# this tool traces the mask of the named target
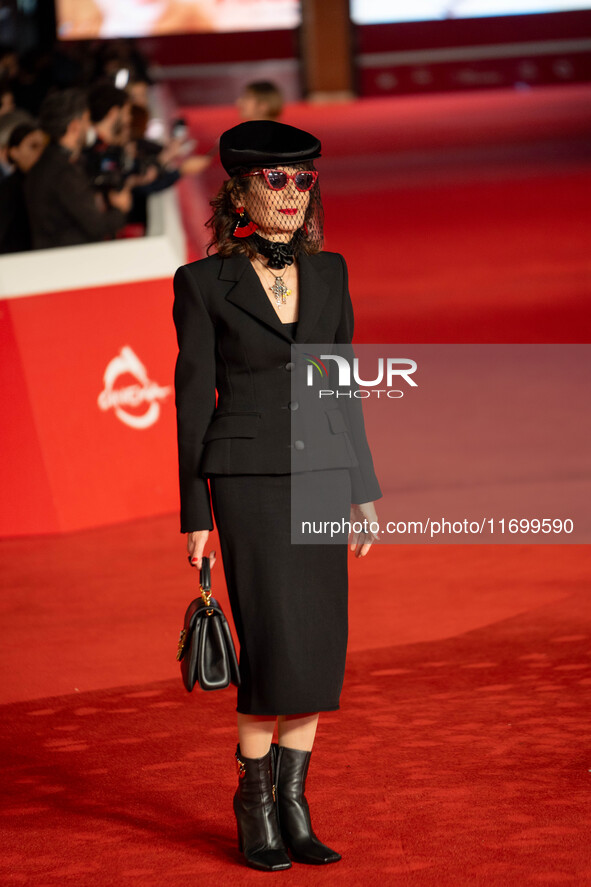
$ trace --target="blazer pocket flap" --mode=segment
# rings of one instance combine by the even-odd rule
[[[346,432],[347,429],[344,418],[340,410],[336,409],[332,409],[326,413],[332,433],[339,433]]]
[[[203,444],[213,440],[228,438],[256,438],[259,432],[260,422],[260,414],[256,413],[235,413],[231,414],[220,414],[214,417],[203,438]]]

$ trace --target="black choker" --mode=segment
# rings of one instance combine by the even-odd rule
[[[287,243],[267,240],[255,232],[252,237],[259,253],[263,256],[268,259],[267,267],[271,269],[280,270],[294,263],[294,247],[298,238],[298,233]]]

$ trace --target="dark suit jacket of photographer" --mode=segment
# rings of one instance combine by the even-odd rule
[[[339,254],[323,252],[313,256],[299,256],[299,317],[295,341],[282,324],[247,256],[237,255],[222,259],[216,255],[178,268],[174,280],[174,316],[179,346],[175,376],[181,505],[181,533],[213,528],[207,475],[256,474],[281,474],[326,468],[350,468],[352,502],[370,502],[381,496],[364,430],[361,403],[358,399],[328,400],[320,408],[326,415],[302,433],[306,436],[300,441],[291,393],[291,378],[295,368],[289,347],[294,343],[351,343],[354,323],[345,261]]]
[[[49,143],[39,160],[26,175],[24,188],[31,229],[33,249],[39,249],[84,244],[112,238],[125,223],[125,215],[114,207],[102,212],[97,206],[93,189],[87,176],[79,161],[71,162],[69,152],[59,144]]]

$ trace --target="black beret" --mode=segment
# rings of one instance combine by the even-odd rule
[[[219,147],[221,163],[228,174],[233,175],[240,167],[258,167],[284,165],[308,161],[321,156],[321,143],[315,136],[303,130],[276,121],[256,120],[241,123],[221,134]]]

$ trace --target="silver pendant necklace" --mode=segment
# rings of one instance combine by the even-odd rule
[[[273,285],[269,287],[270,291],[274,294],[277,306],[281,307],[287,303],[287,298],[291,293],[291,289],[286,284],[282,275],[286,275],[288,268],[286,267],[282,274],[277,277],[257,256],[257,260],[262,266],[266,270],[273,276],[274,280]]]

